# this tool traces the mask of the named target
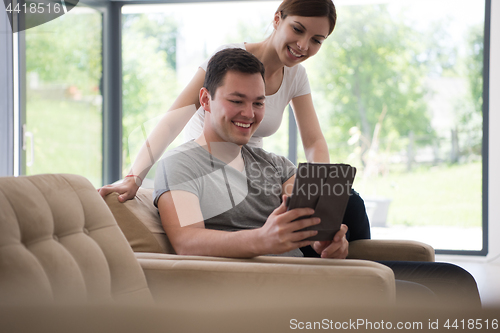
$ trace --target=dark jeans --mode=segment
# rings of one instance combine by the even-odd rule
[[[460,267],[449,263],[427,262],[389,261],[378,261],[382,264],[387,266],[393,270],[396,280],[406,281],[418,284],[424,286],[433,292],[439,305],[469,307],[481,307],[481,302],[476,282],[472,275],[467,271]],[[400,292],[397,285],[397,294]],[[433,301],[429,297],[427,301]]]

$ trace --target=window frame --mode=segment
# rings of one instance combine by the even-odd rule
[[[483,114],[482,133],[482,244],[482,250],[476,251],[452,250],[436,249],[436,254],[445,255],[487,256],[489,251],[489,200],[489,143],[489,109],[490,65],[491,21],[491,0],[485,0],[484,36],[483,61],[483,101],[482,110]]]
[[[0,15],[0,49],[6,50],[0,54],[0,158],[0,176],[5,176],[14,175],[14,85],[14,52],[14,40],[11,26],[7,15]]]

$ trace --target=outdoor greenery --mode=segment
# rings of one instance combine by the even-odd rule
[[[29,118],[30,128],[34,136],[34,149],[35,153],[33,166],[27,168],[27,174],[56,173],[69,173],[83,175],[96,187],[100,187],[102,183],[102,129],[101,122],[102,116],[100,106],[95,106],[88,104],[67,100],[48,100],[39,98],[29,99],[27,106]],[[32,148],[28,140],[28,152]],[[31,157],[28,153],[27,160],[31,162]]]
[[[100,94],[99,87],[102,74],[102,40],[101,33],[102,19],[101,14],[70,14],[64,15],[52,21],[26,31],[26,70],[28,74],[35,72],[42,84],[54,86],[58,85],[65,87],[74,86],[85,95],[93,95]]]
[[[464,72],[468,80],[469,85],[468,95],[465,97],[460,109],[460,119],[459,128],[463,134],[462,137],[463,144],[462,151],[465,154],[471,154],[480,155],[482,147],[482,132],[483,84],[483,56],[484,42],[483,44],[484,28],[481,24],[470,27],[467,38],[467,52],[464,60],[465,66]]]
[[[382,122],[380,137],[389,140],[409,135],[411,131],[416,135],[433,135],[424,95],[426,94],[424,81],[427,73],[424,65],[418,58],[428,46],[417,32],[402,21],[392,18],[385,5],[375,6],[352,6],[342,7],[342,24],[338,25],[333,35],[325,41],[321,51],[314,60],[309,76],[315,92],[325,100],[321,106],[323,113],[329,115],[324,130],[329,142],[346,143],[350,137],[349,130],[357,125],[361,132],[360,143],[362,147],[362,158],[370,147],[375,127],[382,114],[386,112]],[[331,145],[332,155],[343,155],[353,149],[345,144]],[[402,147],[394,146],[390,148],[398,151]]]
[[[386,176],[367,180],[361,177],[354,182],[355,189],[361,193],[370,193],[372,197],[387,198],[391,199],[387,223],[390,227],[394,225],[415,226],[433,226],[480,227],[482,222],[482,164],[478,162],[450,165],[444,164],[437,166],[422,166],[415,168],[410,174],[404,170],[394,171]]]
[[[26,66],[27,76],[26,131],[33,134],[34,147],[29,147],[32,141],[26,139],[26,161],[34,164],[26,167],[27,174],[50,173],[73,173],[85,176],[96,186],[102,186],[102,101],[100,89],[102,68],[102,35],[102,16],[98,13],[75,13],[64,15],[52,21],[26,31]],[[30,152],[34,148],[34,159],[33,161]]]
[[[361,164],[366,165],[371,153],[388,152],[398,152],[407,148],[411,136],[417,148],[435,143],[442,137],[449,138],[449,133],[437,133],[431,124],[431,116],[427,100],[434,93],[427,84],[428,78],[441,77],[459,78],[466,77],[471,94],[458,101],[455,107],[458,119],[462,119],[463,133],[476,133],[475,141],[461,140],[464,146],[461,151],[465,154],[481,154],[477,147],[481,131],[477,124],[480,119],[482,84],[482,32],[476,27],[471,28],[465,56],[460,57],[456,46],[450,43],[450,36],[446,29],[447,21],[435,22],[425,30],[414,29],[415,24],[408,17],[408,13],[401,13],[396,17],[389,11],[387,5],[344,6],[338,9],[342,19],[331,36],[325,42],[317,56],[306,64],[312,85],[316,104],[322,119],[323,129],[328,142],[335,142],[329,147],[333,159],[347,159],[357,145]],[[475,128],[465,129],[472,117],[475,121]],[[475,145],[476,149],[472,152],[467,145]],[[470,105],[473,100],[474,108],[464,106]]]
[[[176,59],[176,23],[172,17],[163,15],[132,14],[123,16],[123,45],[122,49],[123,79],[122,83],[123,95],[123,166],[124,175],[129,171],[134,158],[145,140],[141,126],[148,122],[148,129],[155,126],[151,124],[168,110],[180,91],[177,81],[175,69]]]

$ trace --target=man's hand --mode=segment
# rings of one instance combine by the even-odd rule
[[[346,238],[346,235],[348,228],[345,224],[342,224],[340,229],[335,235],[333,241],[318,241],[314,242],[312,246],[317,253],[321,254],[321,258],[327,258],[344,259],[347,257],[348,253],[349,244]]]
[[[263,227],[257,230],[259,231],[258,244],[255,244],[260,248],[256,251],[260,254],[281,254],[305,246],[311,245],[313,241],[303,241],[307,238],[316,235],[317,231],[313,230],[303,231],[298,231],[304,228],[321,223],[319,218],[310,218],[292,221],[302,216],[312,215],[315,210],[308,208],[299,208],[287,211],[286,202],[286,197],[284,194],[282,204],[277,208],[273,212],[268,218]]]
[[[128,177],[123,180],[123,182],[118,184],[106,185],[98,189],[99,194],[104,198],[108,194],[116,191],[119,195],[118,200],[122,203],[126,201],[134,198],[140,186],[136,183],[135,177]]]

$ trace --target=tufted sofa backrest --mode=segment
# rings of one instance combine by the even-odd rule
[[[131,249],[108,208],[96,190],[87,179],[80,176],[63,174],[49,174],[32,176],[0,178],[0,304],[54,302],[58,303],[103,302],[116,301],[150,303],[152,299],[144,274]]]

